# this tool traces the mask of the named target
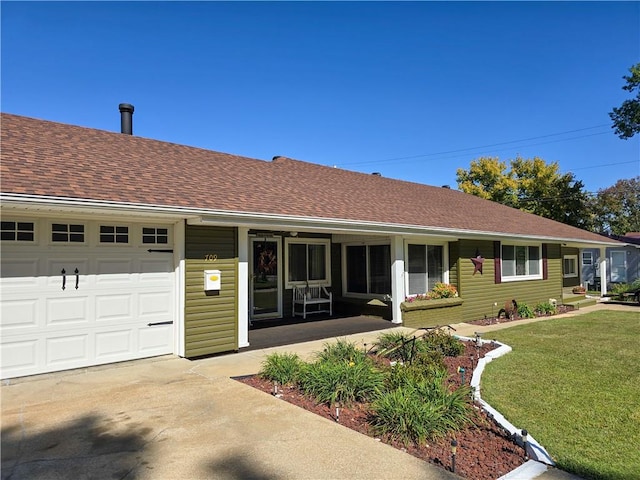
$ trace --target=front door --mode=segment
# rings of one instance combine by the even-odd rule
[[[280,273],[281,242],[279,238],[253,238],[252,244],[251,307],[251,319],[268,318],[277,318],[282,316],[282,303]]]
[[[611,251],[611,272],[610,274],[611,282],[622,283],[626,283],[627,279],[626,272],[626,251]]]

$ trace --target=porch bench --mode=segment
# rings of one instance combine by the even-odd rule
[[[332,293],[327,290],[325,286],[307,286],[305,287],[293,286],[293,308],[292,310],[293,316],[300,315],[305,319],[307,314],[316,313],[328,313],[332,316]],[[317,305],[319,308],[307,309],[310,305]]]

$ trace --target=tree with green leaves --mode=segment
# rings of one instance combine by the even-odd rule
[[[640,63],[629,68],[631,75],[622,77],[627,83],[621,88],[632,93],[636,91],[635,98],[625,100],[620,107],[614,109],[608,114],[613,121],[613,127],[617,135],[623,139],[628,139],[640,132]]]
[[[623,235],[630,232],[640,232],[640,175],[634,178],[618,180],[613,186],[599,190],[592,203],[593,221],[593,230],[600,233]]]
[[[589,199],[582,182],[577,180],[572,173],[561,174],[557,162],[547,163],[541,158],[526,159],[519,157],[507,163],[493,157],[484,157],[471,162],[469,170],[458,169],[456,174],[458,187],[461,191],[468,193],[580,228],[588,228],[591,224],[591,216],[588,209]]]

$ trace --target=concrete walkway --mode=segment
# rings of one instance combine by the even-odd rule
[[[458,477],[386,445],[237,382],[229,377],[257,373],[266,354],[276,351],[296,352],[305,359],[320,350],[326,340],[191,361],[171,356],[27,378],[9,382],[1,387],[2,403],[2,479],[91,479],[102,478],[125,479],[313,479],[447,479]],[[455,326],[458,334],[472,336],[475,331],[487,332],[526,321],[484,327],[462,324]],[[376,332],[348,336],[349,341],[370,345],[377,336]],[[536,478],[566,480],[574,477],[553,469]],[[597,306],[582,309],[579,313],[618,306]]]

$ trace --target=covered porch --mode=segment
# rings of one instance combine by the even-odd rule
[[[249,351],[326,339],[338,338],[354,334],[376,331],[397,327],[398,325],[380,317],[363,315],[351,316],[321,316],[317,315],[304,319],[300,317],[257,320],[252,322],[249,332],[249,346],[241,349],[240,351]]]

